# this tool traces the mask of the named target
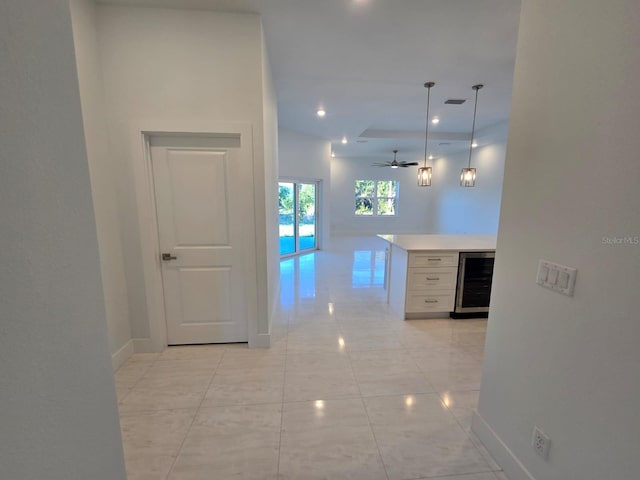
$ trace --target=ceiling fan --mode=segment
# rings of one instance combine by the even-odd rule
[[[398,150],[393,150],[394,158],[392,162],[376,163],[372,164],[372,166],[383,167],[390,167],[394,169],[400,167],[404,168],[411,166],[416,166],[419,164],[416,162],[407,162],[403,161],[397,162],[396,157]]]

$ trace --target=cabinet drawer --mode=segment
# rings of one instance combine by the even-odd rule
[[[426,290],[437,289],[454,291],[456,286],[457,278],[457,267],[435,267],[431,268],[408,268],[407,290],[419,290],[426,294]]]
[[[454,304],[454,293],[450,292],[445,292],[428,294],[412,292],[407,292],[406,303],[406,313],[433,312],[449,312],[453,310]]]
[[[452,266],[458,266],[458,252],[411,252],[409,255],[409,267],[429,267]]]

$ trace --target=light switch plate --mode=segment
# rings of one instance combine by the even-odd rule
[[[536,279],[536,283],[541,286],[568,296],[573,296],[577,271],[575,268],[565,266],[544,260],[539,260],[538,270]]]

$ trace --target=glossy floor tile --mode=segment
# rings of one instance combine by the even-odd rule
[[[506,480],[503,473],[470,430],[471,414],[477,405],[487,321],[438,319],[402,321],[388,308],[384,287],[384,243],[374,237],[333,239],[331,249],[282,260],[280,300],[272,326],[272,349],[250,350],[242,344],[167,348],[162,354],[135,354],[115,373],[126,462],[130,480],[288,479],[445,480]]]
[[[484,472],[490,472],[491,468],[466,432],[461,428],[453,415],[436,394],[375,397],[363,399],[390,479],[405,479],[460,474]]]
[[[346,479],[357,478],[386,480],[386,474],[368,418],[363,402],[359,397],[354,399],[318,400],[312,402],[284,403],[279,473],[281,479],[298,479],[302,478],[315,479]]]
[[[271,479],[277,476],[279,453],[282,405],[267,405],[230,406],[213,408],[201,408],[195,418],[169,476],[173,480],[216,478]]]

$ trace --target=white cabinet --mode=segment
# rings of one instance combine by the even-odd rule
[[[409,252],[406,282],[406,291],[404,311],[412,316],[423,313],[450,313],[454,307],[457,277],[458,251],[435,251],[423,252],[417,251]]]
[[[421,252],[410,252],[409,257],[409,267],[426,267],[428,268],[446,266],[452,266],[456,267],[458,264],[458,258],[459,256],[457,251],[437,252],[430,251],[428,252]]]
[[[405,313],[430,313],[437,312],[448,313],[452,311],[454,306],[454,293],[442,291],[442,292],[434,291],[426,294],[417,292],[407,291]]]
[[[382,234],[378,236],[390,244],[386,286],[389,306],[398,316],[407,319],[448,317],[454,309],[460,252],[495,252],[496,237],[491,235],[388,235]]]
[[[410,267],[408,270],[407,282],[408,290],[418,290],[422,291],[429,290],[455,290],[457,278],[457,267],[451,267],[416,268]]]

